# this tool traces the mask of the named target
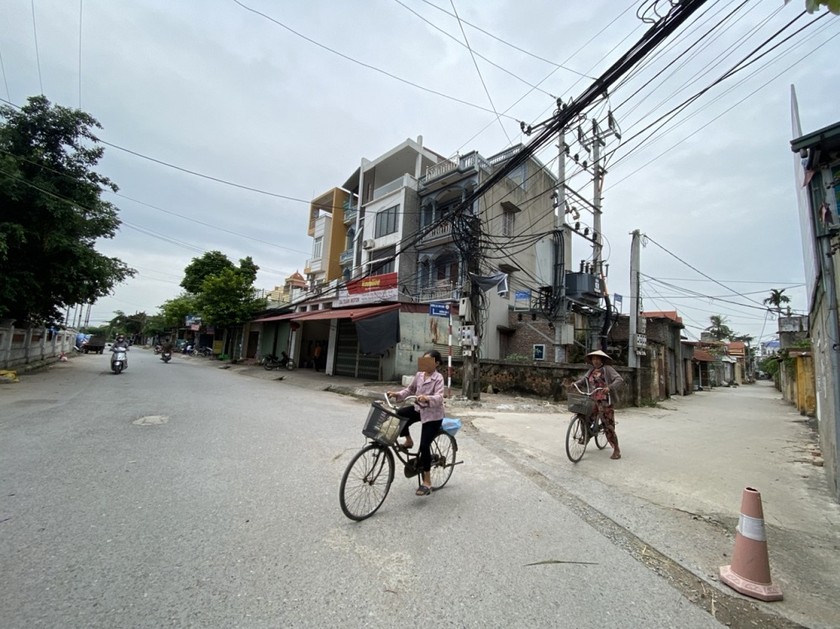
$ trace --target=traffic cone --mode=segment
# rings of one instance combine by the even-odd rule
[[[743,491],[739,523],[736,529],[735,545],[731,564],[720,567],[720,580],[742,594],[765,601],[775,601],[783,598],[780,587],[772,584],[760,492],[754,488],[746,487]]]

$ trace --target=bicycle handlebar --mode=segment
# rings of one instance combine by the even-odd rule
[[[395,410],[397,408],[392,402],[386,391],[383,395],[385,402],[390,408]],[[402,402],[414,403],[416,401],[417,397],[415,394],[411,396],[407,396]]]
[[[605,390],[609,393],[609,387],[600,387],[588,392],[583,391],[578,387],[577,383],[573,382],[572,384],[577,391],[579,393],[586,396],[590,396],[599,391]]]

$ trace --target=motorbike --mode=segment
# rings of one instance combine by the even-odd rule
[[[161,359],[164,363],[168,363],[171,360],[172,356],[171,352],[167,351],[163,351],[161,355]]]
[[[266,355],[263,359],[263,368],[269,371],[279,368],[284,368],[291,371],[296,368],[295,362],[284,352],[282,352],[282,356],[278,357],[273,354]]]
[[[110,365],[114,374],[120,374],[123,370],[127,368],[127,354],[128,348],[121,346],[112,346],[112,353]]]
[[[154,347],[154,354],[160,354],[162,351],[162,347],[160,344],[156,344]]]
[[[195,350],[194,350],[196,354],[206,357],[208,357],[212,356],[213,352],[212,348],[204,346],[205,347],[200,347]]]

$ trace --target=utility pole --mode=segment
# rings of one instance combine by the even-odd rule
[[[640,261],[641,235],[639,229],[632,231],[630,269],[630,296],[628,366],[635,369],[635,385],[633,389],[634,405],[639,406],[641,402],[641,374],[639,356],[645,353],[646,340],[643,334],[645,330],[644,321],[640,323],[639,316],[641,311],[640,298]]]
[[[633,368],[638,368],[638,358],[637,354],[639,302],[640,245],[641,237],[639,229],[632,231],[630,265],[630,297],[629,330],[628,367]]]
[[[605,172],[600,163],[601,155],[600,148],[605,145],[604,141],[598,126],[597,120],[593,119],[592,124],[592,136],[593,180],[593,272],[600,275],[603,271],[601,267],[602,240],[601,235],[601,226],[603,177]]]
[[[554,316],[554,359],[555,363],[565,362],[565,353],[562,343],[562,330],[566,320],[565,315],[565,222],[566,192],[565,187],[566,171],[565,167],[566,149],[567,151],[565,128],[559,132],[559,139],[557,203],[555,210],[555,226],[556,230],[554,248],[554,287],[556,292],[552,300],[555,309]]]

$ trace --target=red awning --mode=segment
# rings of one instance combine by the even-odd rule
[[[298,313],[294,320],[297,321],[309,321],[331,319],[349,319],[356,321],[388,312],[399,309],[400,304],[391,304],[354,308],[321,310],[303,313]]]
[[[271,316],[265,317],[251,321],[251,323],[258,323],[271,322],[291,319],[295,317],[300,315],[301,313],[292,312],[281,315]]]
[[[354,321],[363,319],[395,310],[400,308],[400,303],[390,304],[352,308],[320,310],[305,312],[297,312],[280,315],[265,317],[254,320],[250,323],[259,323],[274,322],[286,320],[303,321],[309,321],[331,319],[344,319],[348,318]]]

